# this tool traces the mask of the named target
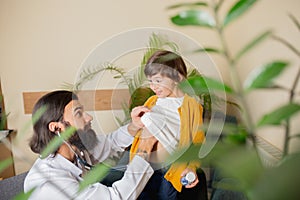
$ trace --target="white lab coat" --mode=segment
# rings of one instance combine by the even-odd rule
[[[58,153],[55,157],[51,155],[44,159],[38,158],[30,170],[24,182],[24,191],[27,192],[34,188],[34,191],[29,199],[60,199],[85,199],[108,199],[119,200],[136,199],[141,192],[153,173],[153,169],[150,167],[149,163],[139,156],[135,156],[133,160],[128,165],[123,178],[112,185],[112,187],[108,187],[100,183],[96,183],[91,185],[78,194],[79,183],[83,179],[79,176],[82,174],[82,170],[74,164],[60,155]],[[127,126],[125,126],[112,133],[107,135],[98,135],[99,145],[98,144],[92,153],[97,160],[102,161],[112,156],[115,156],[126,147],[132,143],[133,138],[127,131]]]

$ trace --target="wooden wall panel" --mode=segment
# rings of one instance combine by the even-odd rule
[[[129,92],[127,89],[121,89],[113,90],[108,89],[104,90],[84,90],[79,92],[78,94],[80,101],[84,106],[85,110],[90,111],[94,111],[92,110],[98,111],[105,110],[118,109],[122,109],[122,105],[124,102],[128,102],[130,97]],[[49,92],[42,91],[40,92],[23,92],[24,112],[26,114],[31,114],[34,106],[38,99],[44,95]]]

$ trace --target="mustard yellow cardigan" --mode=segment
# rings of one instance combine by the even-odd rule
[[[178,147],[180,148],[188,146],[191,142],[195,144],[203,143],[205,137],[204,133],[200,128],[203,122],[202,118],[203,110],[202,105],[197,102],[194,98],[187,95],[185,95],[182,105],[178,110],[179,112],[181,122],[180,129],[180,138]],[[171,165],[169,169],[164,176],[166,180],[170,182],[177,191],[181,192],[182,188],[182,184],[180,182],[181,174],[185,168],[195,169],[200,166],[200,162],[190,162],[188,163],[175,163]],[[134,155],[137,150],[140,139],[139,137],[141,132],[139,132],[135,137],[131,147],[130,154],[130,159],[132,159]],[[147,100],[144,105],[151,109],[156,103],[158,96],[154,95]]]

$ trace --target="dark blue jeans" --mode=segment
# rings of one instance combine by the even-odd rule
[[[171,183],[164,178],[165,172],[167,171],[163,170],[155,170],[154,173],[146,185],[144,189],[138,198],[138,200],[176,200],[177,198],[177,190],[173,187]]]

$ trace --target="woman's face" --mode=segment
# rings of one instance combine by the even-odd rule
[[[176,89],[176,85],[177,83],[173,80],[165,76],[162,76],[161,74],[157,74],[150,77],[150,76],[147,77],[150,85],[150,87],[153,91],[159,98],[170,97],[176,97],[176,92],[175,94]]]

